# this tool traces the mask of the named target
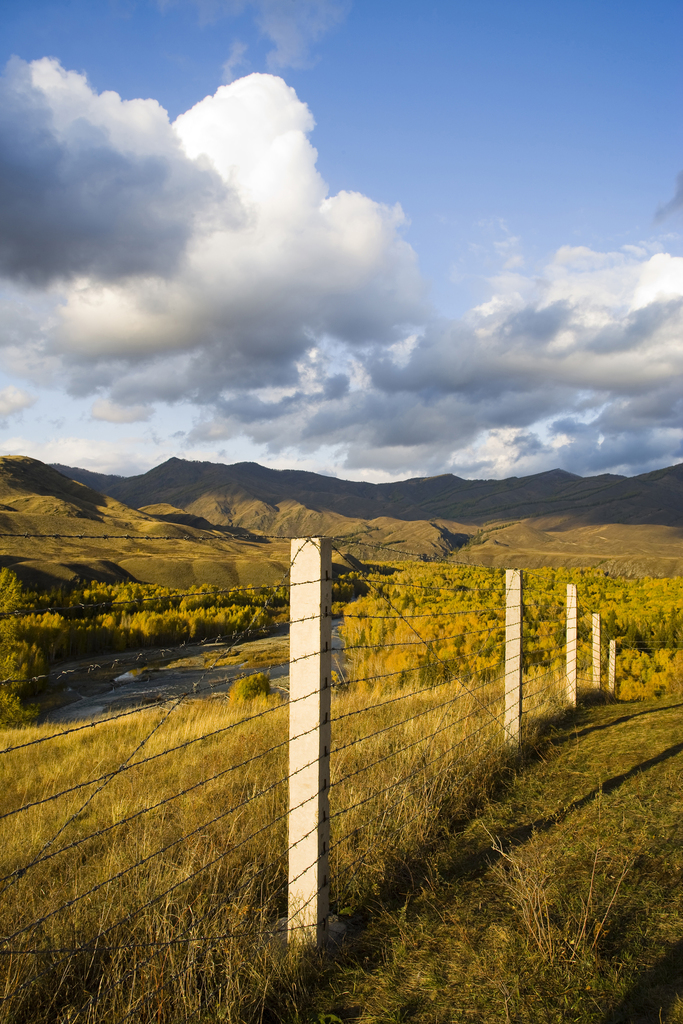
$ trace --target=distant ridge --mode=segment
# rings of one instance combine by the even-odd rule
[[[449,474],[382,484],[345,481],[299,470],[271,470],[251,462],[231,466],[173,459],[145,474],[127,478],[63,466],[50,467],[25,456],[0,456],[0,566],[10,566],[28,585],[51,588],[85,580],[133,580],[184,588],[207,583],[221,586],[272,584],[287,575],[290,537],[313,535],[335,536],[340,567],[351,557],[370,563],[416,556],[501,567],[596,566],[613,576],[683,576],[683,465],[631,478],[607,475],[587,479],[557,470],[511,480],[466,481]]]
[[[630,478],[611,474],[585,478],[557,469],[535,475],[497,480],[466,480],[450,474],[382,484],[348,481],[300,470],[273,470],[254,463],[221,464],[171,459],[146,473],[126,478],[55,464],[57,470],[136,509],[165,502],[216,524],[266,530],[276,529],[284,514],[290,523],[294,509],[366,520],[387,517],[408,522],[441,520],[472,525],[523,519],[553,519],[555,528],[607,524],[683,526],[683,463]]]

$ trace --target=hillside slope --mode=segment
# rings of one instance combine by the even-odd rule
[[[632,478],[609,475],[583,478],[558,470],[518,479],[467,481],[449,474],[385,484],[346,481],[302,471],[276,471],[251,463],[227,465],[171,459],[147,473],[129,478],[102,475],[64,466],[61,471],[147,512],[166,510],[165,520],[202,522],[250,530],[267,536],[326,535],[342,538],[345,548],[364,560],[399,558],[401,552],[444,558],[456,553],[459,560],[498,566],[602,566],[611,574],[667,576],[683,574],[683,464]]]
[[[396,502],[376,498],[372,484],[354,484],[314,474],[295,471],[278,472],[250,463],[228,466],[171,459],[144,475],[128,478],[101,475],[71,467],[59,466],[60,471],[86,483],[109,489],[109,493],[132,506],[149,511],[162,508],[175,509],[174,517],[181,511],[217,526],[245,529],[260,534],[286,538],[303,535],[328,535],[338,537],[365,536],[374,543],[394,546],[398,551],[415,552],[432,556],[446,556],[467,542],[477,527],[428,516],[417,505],[403,502],[404,515],[398,515]],[[364,547],[363,555],[371,550]]]
[[[126,506],[120,501],[72,479],[34,459],[18,456],[0,457],[0,566],[12,568],[23,582],[31,586],[51,587],[82,580],[110,582],[125,579],[182,587],[208,582],[220,586],[276,582],[287,571],[289,552],[286,543],[272,543],[247,535],[237,538],[179,510],[169,516],[167,508],[159,515]]]
[[[620,487],[621,499],[594,506],[593,519],[619,510],[622,523],[586,524],[585,509],[524,519],[492,518],[488,525],[431,517],[428,508],[444,487],[458,484],[454,477],[407,481],[392,486],[355,483],[294,471],[281,473],[250,464],[228,466],[172,460],[144,475],[126,479],[64,468],[74,479],[31,458],[0,457],[0,565],[12,565],[25,581],[43,587],[79,578],[108,580],[126,578],[184,587],[207,581],[224,587],[240,583],[275,582],[287,569],[289,536],[319,534],[337,536],[339,548],[368,561],[400,559],[402,552],[500,566],[602,566],[612,574],[668,576],[683,574],[683,501],[672,511],[681,489],[681,466],[630,480],[618,479],[600,489],[594,481],[577,481],[613,496]],[[552,473],[510,482],[520,492],[540,494],[538,508],[547,508],[551,495],[578,485],[570,474]],[[491,488],[488,498],[493,503],[499,482],[459,482]]]
[[[53,468],[31,458],[19,456],[0,457],[0,511],[33,516],[57,516],[102,522],[107,519],[120,522],[122,527],[129,525],[149,524],[150,519],[147,515],[129,507],[112,497],[93,489],[75,478],[68,478]]]

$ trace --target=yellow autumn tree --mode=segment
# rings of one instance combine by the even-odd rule
[[[24,725],[35,717],[37,709],[31,706],[25,706],[21,698],[26,688],[25,683],[31,666],[31,646],[19,640],[19,621],[12,612],[21,605],[21,585],[15,573],[4,567],[0,572],[0,674],[2,678],[0,685],[0,725]]]

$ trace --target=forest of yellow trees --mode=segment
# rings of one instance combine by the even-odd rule
[[[224,591],[209,586],[195,587],[183,592],[163,587],[134,583],[112,585],[95,583],[78,589],[45,593],[22,590],[15,574],[7,568],[0,571],[0,671],[5,682],[0,691],[0,719],[19,723],[31,717],[31,710],[22,705],[21,699],[33,696],[43,688],[49,666],[63,659],[138,648],[176,645],[204,639],[229,638],[248,629],[257,633],[288,614],[288,594],[286,588],[255,588]]]
[[[98,584],[46,594],[23,590],[11,569],[0,570],[0,671],[5,682],[0,691],[0,718],[19,723],[31,717],[22,701],[43,687],[49,665],[65,659],[135,648],[162,646],[235,635],[248,628],[257,631],[288,617],[287,587],[222,591],[206,585],[183,592],[141,583]],[[344,614],[343,634],[355,679],[380,676],[400,684],[416,677],[425,684],[453,673],[464,679],[486,679],[501,671],[504,654],[504,570],[466,565],[411,563],[380,566],[363,581],[356,571],[335,582],[333,613]],[[579,610],[579,676],[588,682],[591,660],[591,612],[601,612],[604,661],[610,639],[618,641],[617,693],[623,700],[662,694],[683,684],[683,578],[626,580],[611,578],[598,569],[525,570],[524,575],[524,667],[528,675],[562,670],[564,659],[566,585],[578,584]]]
[[[399,680],[415,676],[424,682],[442,677],[444,673],[457,673],[464,679],[489,677],[503,669],[505,624],[505,571],[478,566],[410,563],[391,575],[375,575],[367,594],[348,606],[344,626],[344,639],[353,656],[353,674],[356,679],[390,673]],[[683,578],[628,580],[610,577],[598,569],[562,569],[524,571],[524,664],[526,672],[561,671],[564,663],[566,584],[577,583],[579,608],[578,666],[580,679],[588,683],[591,663],[591,613],[602,613],[603,672],[605,676],[609,640],[617,640],[617,692],[624,700],[661,694],[683,684]],[[439,639],[429,647],[424,640]]]

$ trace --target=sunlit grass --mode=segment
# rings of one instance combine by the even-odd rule
[[[134,1021],[176,1021],[210,1004],[232,1022],[260,1020],[265,1007],[296,1005],[313,954],[301,951],[285,954],[271,932],[286,909],[288,706],[272,698],[235,706],[223,699],[170,704],[0,755],[2,790],[0,813],[44,801],[0,821],[0,863],[3,935],[13,937],[3,948],[17,952],[3,956],[3,1022],[115,1021],[129,1013]],[[334,907],[351,911],[376,893],[389,890],[406,866],[423,858],[455,817],[480,801],[513,753],[502,740],[502,682],[451,682],[412,693],[409,687],[354,687],[336,692],[333,702],[331,875]],[[2,747],[57,735],[56,726],[35,726],[1,733]],[[88,784],[49,802],[44,799],[83,782]],[[536,711],[536,722],[553,709],[548,701]]]

